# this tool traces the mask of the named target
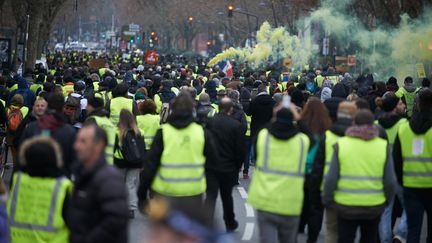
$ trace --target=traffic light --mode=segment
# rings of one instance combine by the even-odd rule
[[[152,31],[151,34],[152,37],[156,35],[156,32]]]
[[[233,5],[228,5],[227,9],[228,11],[228,16],[230,19],[233,15],[233,11],[234,9]]]
[[[211,41],[207,41],[207,46],[210,47],[211,45]]]
[[[136,37],[137,41],[141,40],[141,38],[142,37],[138,36]]]
[[[193,16],[189,16],[188,18],[188,22],[191,24],[193,21]]]
[[[130,42],[132,45],[135,41],[135,38],[132,36],[131,35],[129,43]]]

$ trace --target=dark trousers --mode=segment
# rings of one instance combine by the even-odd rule
[[[208,170],[206,173],[207,185],[206,198],[205,202],[208,209],[210,213],[210,218],[213,219],[214,215],[216,201],[219,191],[221,196],[223,209],[223,218],[226,225],[232,225],[235,220],[234,207],[232,193],[233,188],[238,179],[238,172],[228,172],[230,173],[212,171]]]
[[[304,191],[304,197],[302,211],[300,219],[299,229],[300,233],[303,233],[306,225],[308,225],[308,236],[307,243],[313,243],[317,242],[319,234],[321,230],[323,219],[323,207],[317,208],[312,207],[311,200],[310,202],[309,181],[310,181],[309,176],[306,176],[306,182],[303,189]]]
[[[407,216],[408,232],[407,243],[416,243],[420,242],[421,237],[421,233],[423,221],[424,212],[426,211],[427,217],[428,230],[427,237],[427,243],[432,243],[432,204],[431,199],[432,189],[412,189],[404,188],[403,194],[404,198],[405,208]]]
[[[245,139],[246,153],[246,157],[243,166],[243,174],[248,174],[250,165],[251,157],[251,146],[252,146],[251,142],[251,138],[250,136],[246,136]]]
[[[373,219],[348,219],[338,216],[338,243],[354,243],[356,235],[357,228],[360,227],[360,231],[361,235],[360,243],[378,243],[378,228],[380,217],[377,217]]]

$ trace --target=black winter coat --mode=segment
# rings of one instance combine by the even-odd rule
[[[242,126],[238,121],[231,117],[223,113],[218,113],[213,119],[209,120],[207,128],[212,132],[213,141],[214,141],[219,158],[217,163],[210,164],[206,164],[206,169],[219,172],[234,172],[240,170],[246,154],[244,145],[245,137]]]
[[[275,102],[270,95],[266,94],[262,94],[264,95],[259,95],[254,98],[251,102],[246,112],[247,115],[252,116],[251,125],[251,136],[253,137],[257,135],[260,129],[266,126],[271,119],[273,114],[273,109]]]
[[[66,222],[70,230],[70,242],[73,243],[111,243],[127,242],[127,231],[128,215],[127,195],[124,183],[124,178],[116,168],[107,165],[103,157],[101,158],[94,167],[86,171],[82,166],[78,170],[73,193],[69,205],[67,220]]]

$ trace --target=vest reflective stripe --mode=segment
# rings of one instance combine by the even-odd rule
[[[251,127],[251,116],[247,116],[246,114],[247,128],[247,130],[245,135],[248,136],[252,135],[251,134],[251,129],[250,131]]]
[[[162,195],[178,197],[183,196],[192,196],[204,193],[206,189],[206,183],[204,171],[205,158],[204,153],[205,138],[204,137],[204,130],[199,124],[192,123],[188,127],[181,129],[177,129],[168,124],[162,126],[163,143],[164,147],[161,158],[161,164],[157,174],[152,184],[152,189]]]
[[[113,165],[114,147],[116,132],[116,128],[107,117],[96,116],[92,116],[89,118],[93,118],[98,126],[104,129],[107,135],[108,141],[108,143],[105,149],[105,158],[108,164]]]
[[[113,125],[117,125],[119,121],[119,118],[121,110],[125,109],[131,112],[132,113],[133,100],[123,97],[116,97],[118,98],[114,98],[111,100],[110,109],[110,119]]]
[[[325,163],[323,173],[323,180],[321,183],[321,191],[323,191],[324,183],[324,179],[326,176],[328,172],[330,167],[331,161],[333,159],[334,149],[333,147],[337,142],[340,137],[334,133],[328,130],[325,133]]]
[[[398,136],[400,137],[401,149],[403,160],[403,186],[411,188],[432,188],[432,129],[429,129],[425,134],[415,134],[408,123],[404,123],[399,127]]]
[[[303,203],[304,192],[303,192],[306,157],[310,142],[307,136],[301,133],[294,136],[287,140],[278,139],[272,136],[266,128],[259,132],[257,142],[257,168],[254,174],[249,190],[248,202],[255,208],[263,211],[283,215],[289,215],[296,216],[300,215]],[[289,201],[289,207],[286,206]]]
[[[48,178],[32,177],[19,171],[14,177],[14,181],[12,191],[12,196],[8,201],[8,207],[9,223],[11,231],[11,242],[27,243],[44,242],[67,242],[68,238],[69,232],[62,217],[63,203],[67,193],[69,193],[72,187],[72,183],[67,179],[63,177],[59,178]],[[40,190],[35,193],[35,189]]]
[[[383,204],[386,200],[383,189],[384,187],[383,183],[384,169],[387,157],[387,141],[380,138],[376,138],[366,141],[358,138],[348,137],[342,137],[337,142],[339,147],[338,154],[340,175],[334,195],[335,202],[342,205],[353,206],[374,206]]]
[[[147,114],[145,115],[137,116],[137,125],[144,137],[146,149],[148,150],[150,149],[153,142],[154,137],[160,127],[160,116],[158,115]]]

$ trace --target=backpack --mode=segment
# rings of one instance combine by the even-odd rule
[[[116,141],[114,150],[120,149],[121,152],[123,157],[124,161],[128,164],[134,165],[143,163],[145,159],[145,144],[144,137],[139,134],[137,136],[132,130],[128,130],[130,131],[127,131],[123,139],[122,140],[122,144],[120,147],[118,144],[118,138],[116,135]]]
[[[18,128],[23,119],[23,115],[20,109],[14,109],[10,111],[8,117],[8,131],[11,132],[16,132],[16,131]]]

